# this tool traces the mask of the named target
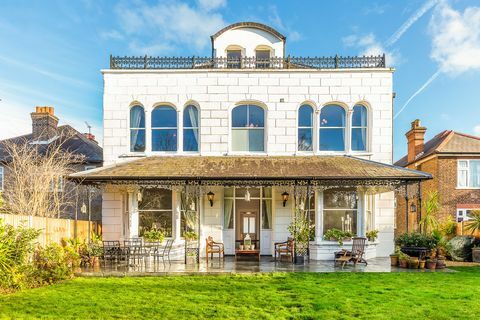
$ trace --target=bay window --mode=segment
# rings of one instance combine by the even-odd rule
[[[480,188],[480,160],[459,160],[457,163],[457,186],[460,188]]]
[[[346,113],[344,108],[338,105],[327,105],[322,108],[320,113],[319,132],[319,150],[324,151],[345,151],[345,137],[346,117]]]
[[[139,212],[139,235],[142,236],[144,232],[153,229],[163,232],[166,237],[172,237],[173,223],[173,215],[172,192],[171,190],[155,188],[151,188],[142,190],[142,196],[138,206]]]
[[[354,191],[325,190],[323,196],[324,207],[323,210],[323,231],[324,233],[330,229],[334,228],[346,232],[350,232],[355,235],[357,232],[357,193]]]
[[[173,107],[169,106],[156,106],[152,112],[151,126],[152,128],[152,151],[177,151],[177,112]]]
[[[265,151],[265,113],[263,108],[253,105],[241,105],[236,107],[232,111],[232,151],[255,152],[261,152]]]

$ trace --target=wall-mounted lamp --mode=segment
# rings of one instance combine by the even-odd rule
[[[289,193],[287,193],[286,190],[283,194],[282,192],[283,206],[284,208],[286,204],[286,201],[287,203],[289,197]]]
[[[415,203],[411,203],[410,208],[410,212],[415,212],[417,211],[417,207]]]
[[[210,203],[211,208],[213,206],[214,196],[215,194],[214,193],[210,191],[210,192],[207,193],[207,198]]]

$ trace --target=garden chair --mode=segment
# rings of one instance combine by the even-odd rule
[[[167,257],[169,264],[170,262],[170,254],[173,244],[173,240],[169,238],[166,242],[165,246],[162,248],[160,243],[156,243],[159,245],[155,247],[155,249],[153,253],[154,258],[154,262],[158,262],[161,257],[162,259],[163,264],[165,261],[165,257]]]
[[[215,242],[211,236],[208,236],[206,240],[206,260],[208,264],[208,257],[210,253],[213,260],[213,254],[218,252],[219,260],[221,256],[222,256],[224,260],[224,244],[219,242]]]
[[[102,241],[103,247],[103,259],[106,264],[107,259],[108,260],[117,262],[122,253],[122,251],[120,245],[120,241]]]
[[[293,264],[294,258],[294,239],[289,237],[287,241],[274,243],[274,252],[275,250],[274,257],[274,261],[277,261],[277,253],[280,261],[282,260],[282,256],[286,256]]]
[[[127,263],[129,263],[132,258],[134,265],[137,261],[139,262],[145,258],[146,254],[141,239],[137,238],[137,239],[124,240],[124,253],[126,256]]]
[[[356,267],[356,263],[365,263],[365,265],[368,265],[367,261],[363,257],[365,253],[365,248],[367,239],[363,237],[353,237],[352,250],[350,251],[342,249],[342,251],[335,253],[335,264],[340,263],[343,268],[348,262],[353,262]]]

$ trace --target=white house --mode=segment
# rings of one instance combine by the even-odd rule
[[[273,243],[287,240],[289,234],[287,227],[299,212],[307,213],[313,230],[309,250],[311,259],[331,259],[339,244],[323,237],[327,229],[337,228],[363,237],[369,230],[379,230],[378,240],[368,243],[367,258],[387,256],[393,249],[394,219],[394,191],[429,178],[429,174],[392,166],[392,68],[386,68],[384,56],[366,57],[328,57],[312,58],[292,57],[285,54],[286,38],[277,31],[263,24],[244,22],[228,26],[212,36],[212,57],[111,57],[110,69],[102,70],[104,78],[104,167],[73,175],[74,180],[103,186],[103,238],[109,240],[121,240],[142,235],[144,231],[153,228],[161,229],[181,247],[184,232],[194,230],[200,233],[200,243],[203,248],[207,235],[225,244],[226,254],[232,254],[247,233],[258,243],[262,255],[273,255]]]

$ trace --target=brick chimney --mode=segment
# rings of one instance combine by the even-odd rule
[[[84,135],[87,139],[92,141],[98,144],[98,143],[95,138],[95,135],[94,135],[90,133],[84,133]]]
[[[408,149],[407,160],[409,163],[414,161],[416,158],[416,156],[424,151],[424,139],[425,133],[427,129],[421,126],[421,123],[419,119],[417,119],[411,123],[411,128],[406,134],[407,139],[408,143]]]
[[[35,112],[31,113],[32,123],[32,141],[47,141],[55,137],[57,133],[57,127],[59,119],[54,115],[54,107],[48,106],[36,106]]]

